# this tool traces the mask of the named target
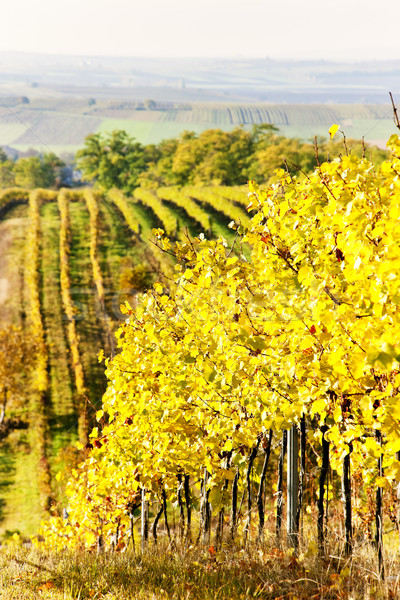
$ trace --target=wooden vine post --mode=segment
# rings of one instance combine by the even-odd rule
[[[209,490],[207,486],[209,479],[209,474],[206,468],[204,468],[204,472],[202,484],[202,494],[201,515],[202,525],[203,543],[210,543],[211,525],[211,506],[209,500]]]
[[[289,431],[288,429],[287,448],[287,533],[288,545],[296,549],[298,545],[297,507],[298,497],[298,459],[299,455],[298,434],[297,428],[294,424]]]
[[[302,537],[303,533],[302,510],[303,506],[304,492],[305,481],[306,465],[306,423],[305,416],[303,413],[300,423],[300,471],[299,478],[298,501],[297,508],[296,525],[299,536],[299,540]]]
[[[353,544],[352,533],[352,522],[351,483],[350,460],[352,445],[350,442],[349,447],[349,452],[344,456],[343,463],[342,490],[344,505],[345,535],[345,552],[346,556],[351,556]]]
[[[191,541],[191,509],[190,486],[190,479],[189,475],[184,475],[184,492],[186,508],[186,537],[188,541]]]
[[[238,491],[239,473],[239,469],[237,469],[232,483],[231,504],[231,527],[230,536],[232,540],[234,540],[236,531],[237,521],[237,505]]]
[[[287,432],[285,429],[282,433],[281,448],[278,466],[278,473],[277,490],[276,494],[277,498],[276,509],[276,533],[277,543],[280,543],[281,530],[282,524],[283,502],[283,475],[284,461],[286,453],[287,447]]]
[[[149,510],[148,501],[146,498],[146,490],[142,487],[141,496],[141,545],[142,553],[145,549],[147,544],[148,538],[148,532]]]
[[[266,476],[271,450],[272,439],[273,433],[272,429],[270,429],[267,441],[264,437],[263,443],[264,451],[264,460],[262,470],[260,477],[259,487],[257,497],[257,504],[259,519],[259,524],[258,539],[262,540],[265,519],[264,500],[263,493]]]
[[[375,541],[377,550],[378,558],[379,571],[381,579],[384,579],[383,545],[383,516],[382,512],[383,496],[383,492],[382,487],[378,486],[376,492],[376,501],[375,516],[376,528]],[[379,455],[378,462],[378,475],[381,479],[383,477],[382,454]],[[376,430],[375,435],[376,440],[381,447],[382,445],[382,436],[380,430]]]
[[[324,523],[324,509],[325,505],[324,501],[325,493],[325,487],[329,469],[329,453],[330,447],[329,443],[325,438],[325,433],[329,430],[326,425],[321,425],[322,441],[322,461],[319,480],[318,514],[317,528],[318,530],[318,541],[319,553],[323,556],[325,549],[325,533],[326,523]],[[328,489],[327,494],[328,496]]]
[[[4,387],[3,396],[3,403],[0,416],[0,425],[3,425],[4,423],[6,411],[7,401],[7,396],[8,392],[6,384]]]

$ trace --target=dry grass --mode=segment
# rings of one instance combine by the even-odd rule
[[[0,598],[29,600],[38,598],[73,600],[94,599],[111,600],[128,599],[159,600],[163,599],[180,600],[198,599],[202,600],[223,599],[236,600],[247,598],[306,600],[379,600],[400,598],[399,559],[395,548],[385,556],[385,581],[379,579],[375,550],[369,543],[356,546],[353,561],[327,552],[326,558],[320,558],[314,545],[294,556],[290,549],[278,549],[268,542],[259,547],[252,545],[246,549],[227,545],[216,552],[213,547],[182,546],[172,550],[161,542],[157,548],[151,547],[144,553],[135,554],[128,552],[102,555],[63,552],[57,556],[15,545],[4,547],[0,553]]]

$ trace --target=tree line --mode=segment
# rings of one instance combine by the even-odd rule
[[[4,150],[0,147],[0,187],[4,188],[19,187],[27,189],[44,188],[58,188],[67,184],[70,176],[70,170],[62,159],[52,152],[31,156],[27,156],[11,159]]]
[[[281,168],[294,173],[311,173],[322,162],[349,151],[354,155],[360,157],[366,154],[378,165],[388,156],[387,152],[376,147],[366,148],[363,143],[352,140],[342,142],[319,140],[317,148],[314,141],[305,142],[299,139],[285,138],[272,124],[253,125],[250,132],[239,126],[230,131],[210,129],[198,134],[186,130],[177,137],[162,141],[158,144],[143,145],[136,141],[124,131],[115,131],[109,134],[92,134],[87,137],[83,148],[76,153],[76,164],[85,180],[96,182],[104,189],[118,188],[130,195],[137,186],[155,188],[161,186],[176,186],[209,184],[230,186],[246,184],[248,180],[255,180],[261,183],[268,182],[276,169]]]
[[[199,134],[185,130],[177,137],[164,140],[157,144],[142,145],[125,131],[117,130],[110,133],[94,133],[86,137],[83,147],[75,155],[75,165],[85,181],[96,183],[106,190],[117,188],[130,195],[137,186],[152,188],[175,185],[180,186],[209,184],[230,186],[246,184],[248,180],[255,180],[261,183],[268,182],[276,169],[281,168],[293,173],[310,173],[318,166],[318,162],[323,162],[348,151],[358,157],[366,154],[377,166],[388,156],[387,152],[376,147],[365,147],[362,143],[352,140],[336,141],[318,140],[317,150],[314,142],[284,137],[275,126],[269,124],[254,125],[250,131],[238,126],[229,132],[218,129],[209,129]],[[0,187],[5,188],[10,187],[39,188],[56,188],[73,185],[71,167],[53,153],[10,159],[0,147]]]

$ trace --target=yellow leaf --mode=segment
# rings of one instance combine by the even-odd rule
[[[333,138],[339,129],[340,126],[337,124],[333,124],[329,129],[330,139],[334,139]]]
[[[377,477],[376,480],[376,485],[379,487],[386,489],[389,487],[389,481],[384,477]]]

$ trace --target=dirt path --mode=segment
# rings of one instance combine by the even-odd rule
[[[0,305],[5,304],[9,296],[9,282],[7,278],[0,278]]]
[[[41,517],[36,473],[37,465],[37,458],[32,450],[33,444],[30,429],[12,431],[6,441],[0,445],[0,490],[1,494],[0,513],[0,535],[6,530],[19,530],[27,534],[32,534],[36,532]],[[26,235],[29,222],[27,216],[27,205],[14,207],[7,214],[8,218],[0,221],[0,327],[9,323],[23,326],[24,297],[24,264]],[[26,407],[29,402],[29,393],[27,389],[26,400]]]
[[[2,312],[9,296],[10,284],[8,278],[8,255],[12,241],[12,238],[9,221],[0,222],[0,319],[2,316]]]
[[[26,207],[17,207],[9,213],[12,215],[18,215],[0,222],[0,323],[19,320],[22,307],[22,250],[24,242],[27,220],[25,217],[20,215],[26,214]]]

